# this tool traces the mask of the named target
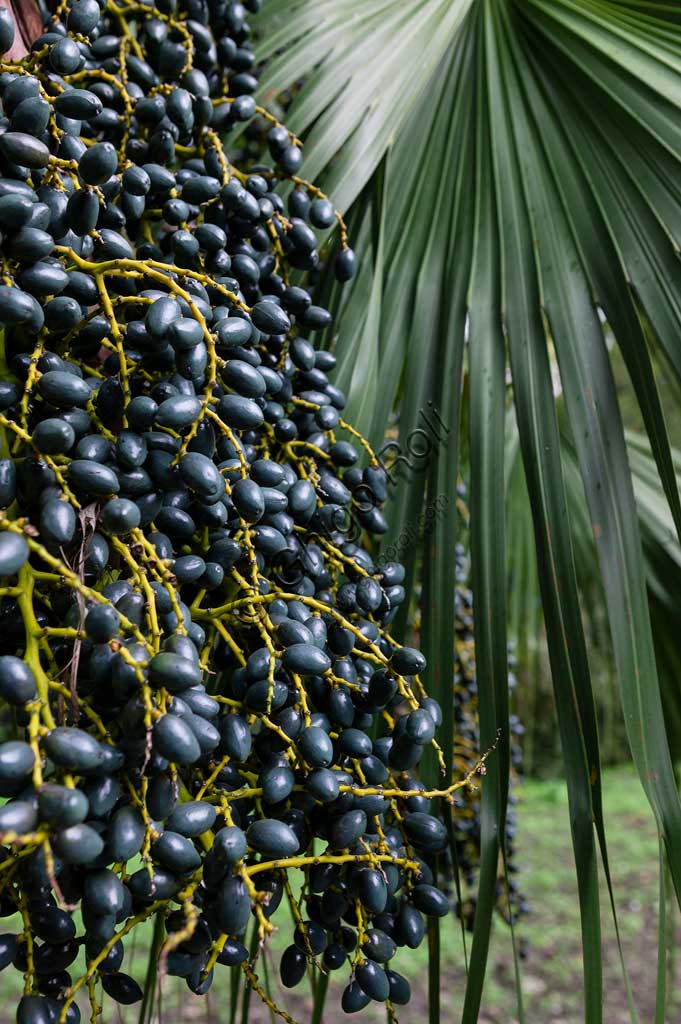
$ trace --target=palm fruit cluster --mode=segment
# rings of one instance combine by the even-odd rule
[[[85,996],[95,1021],[106,999],[129,1005],[143,994],[126,969],[126,945],[138,926],[155,918],[159,971],[184,978],[192,992],[205,993],[221,967],[234,967],[268,1001],[244,941],[252,929],[258,953],[282,899],[290,904],[296,929],[280,966],[283,982],[293,987],[309,966],[345,972],[344,1010],[355,1011],[374,1001],[406,1003],[410,984],[388,966],[397,946],[418,947],[429,915],[446,915],[448,903],[427,862],[447,838],[429,803],[466,783],[426,794],[415,775],[424,747],[435,747],[440,708],[423,690],[424,656],[394,643],[386,629],[405,595],[400,564],[373,564],[366,539],[385,531],[386,477],[369,447],[342,418],[344,396],[329,380],[335,357],[315,348],[314,337],[331,319],[310,293],[322,266],[348,281],[355,265],[342,220],[326,197],[298,175],[303,155],[298,140],[255,103],[256,77],[247,17],[259,4],[224,0],[72,0],[55,8],[27,57],[0,67],[0,321],[4,327],[0,397],[0,685],[6,741],[0,744],[0,916],[20,915],[21,928],[0,936],[0,969],[11,965],[25,977],[17,1024],[77,1024]],[[252,123],[266,133],[269,160],[256,166],[224,142]],[[0,52],[12,45],[12,20],[1,10]],[[302,871],[304,899],[295,898],[288,878],[291,869]],[[361,526],[362,543],[348,541],[347,520]]]

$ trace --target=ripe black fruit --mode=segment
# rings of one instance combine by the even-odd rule
[[[232,936],[238,935],[243,932],[249,920],[251,907],[250,900],[245,884],[241,879],[234,877],[229,877],[218,889],[216,900],[215,911],[218,922],[222,931]]]
[[[428,916],[439,917],[445,916],[449,910],[449,903],[445,895],[438,889],[432,885],[424,884],[418,884],[413,891],[413,901],[416,908]]]
[[[34,674],[31,668],[23,660],[11,655],[0,656],[0,695],[11,704],[20,705],[32,700],[37,696],[37,688]],[[2,554],[2,536],[0,536],[0,562]]]
[[[25,539],[17,533],[7,531],[0,534],[0,576],[8,576],[16,574],[28,560],[29,554],[29,548]]]
[[[122,1005],[130,1005],[139,1001],[142,997],[142,990],[136,981],[128,975],[121,972],[116,974],[104,974],[102,977],[102,984],[105,992],[116,1002]]]
[[[271,859],[282,859],[295,855],[299,848],[299,842],[293,830],[285,823],[272,819],[261,819],[253,823],[248,829],[246,835],[249,844],[253,849]]]
[[[408,814],[405,820],[405,828],[410,839],[416,847],[432,852],[437,852],[445,848],[447,840],[447,834],[444,824],[432,815],[420,812]]]
[[[306,955],[293,944],[286,949],[282,955],[280,963],[280,975],[282,983],[286,988],[292,988],[298,985],[304,976],[306,971],[307,961]]]
[[[107,142],[96,144],[85,150],[78,163],[78,172],[83,181],[89,185],[100,185],[107,181],[116,170],[118,163],[118,157],[114,146]]]
[[[8,741],[0,745],[0,782],[7,782],[11,783],[18,782],[30,775],[35,763],[35,755],[30,745],[22,741]]]
[[[201,750],[197,739],[187,723],[174,715],[167,714],[159,718],[154,728],[154,744],[159,753],[170,761],[181,765],[192,764],[197,761],[201,755]]]
[[[308,340],[332,321],[316,294],[337,241],[324,235],[339,225],[338,280],[356,272],[344,224],[328,199],[297,176],[304,152],[284,127],[263,117],[252,95],[258,83],[246,14],[259,4],[192,0],[129,8],[124,24],[110,5],[74,0],[56,12],[29,58],[0,75],[1,114],[0,239],[4,267],[0,311],[13,379],[0,382],[7,445],[0,463],[0,575],[7,578],[0,662],[0,698],[12,706],[13,737],[0,747],[0,831],[19,868],[3,891],[3,913],[28,908],[35,942],[32,971],[26,938],[4,944],[28,982],[18,1019],[78,1022],[79,1009],[66,993],[104,990],[106,1002],[132,1003],[142,996],[137,982],[122,972],[126,936],[147,913],[162,915],[167,970],[203,994],[223,965],[242,965],[249,955],[241,936],[251,921],[276,916],[292,868],[304,875],[293,940],[282,961],[282,980],[293,985],[316,956],[331,970],[367,958],[358,972],[374,999],[405,992],[378,965],[391,959],[395,942],[420,939],[416,904],[440,909],[430,873],[401,870],[415,848],[439,850],[440,833],[427,797],[385,798],[381,792],[419,788],[401,772],[417,765],[442,715],[402,677],[424,669],[418,651],[398,652],[386,629],[404,594],[401,566],[375,566],[364,538],[385,532],[386,475],[340,418],[346,396],[332,383],[336,357]],[[349,1012],[366,1005],[369,997],[354,980],[342,998]],[[244,121],[243,150],[224,151],[236,123]],[[348,516],[362,524],[362,540],[351,543],[343,525]],[[11,20],[0,11],[0,46],[11,39]],[[92,973],[90,986],[75,955],[82,946]],[[265,144],[274,162],[261,164]]]
[[[104,843],[97,831],[85,824],[77,824],[67,828],[63,829],[57,833],[54,843],[55,850],[66,863],[76,865],[85,865],[94,862],[104,850]]]
[[[382,967],[372,961],[366,961],[358,966],[355,973],[357,982],[364,993],[371,999],[378,1001],[384,1001],[389,998],[390,990],[388,978]]]
[[[167,831],[155,841],[152,849],[154,857],[167,868],[174,872],[183,873],[194,871],[201,865],[201,857],[189,839],[171,831]]]
[[[133,858],[141,849],[145,835],[145,828],[144,823],[138,811],[134,807],[124,806],[114,813],[110,823],[107,834],[107,845],[115,862],[125,862]]]
[[[15,31],[14,22],[10,13],[6,8],[0,8],[0,52],[4,54],[10,49],[14,40]]]
[[[367,816],[363,810],[353,810],[346,812],[332,822],[330,829],[330,841],[334,848],[341,849],[347,848],[356,842],[367,828]]]
[[[325,767],[331,763],[333,756],[333,745],[328,733],[318,726],[310,726],[302,731],[297,741],[298,748],[305,759],[312,767]],[[295,645],[299,647],[305,645]]]
[[[35,169],[45,167],[48,163],[50,154],[47,146],[33,136],[20,132],[7,132],[0,137],[0,152],[7,159],[17,164]]]
[[[227,826],[219,831],[216,835],[211,854],[226,865],[234,865],[246,855],[247,847],[246,834],[236,826]]]
[[[371,997],[366,994],[360,986],[357,980],[353,980],[345,989],[342,996],[342,1008],[344,1012],[348,1014],[358,1012],[370,1004]]]
[[[52,760],[59,766],[81,774],[92,772],[99,767],[102,754],[101,746],[91,735],[80,729],[69,727],[57,727],[44,739],[44,749]]]
[[[216,810],[211,804],[201,801],[190,801],[175,808],[169,816],[167,822],[167,828],[185,837],[195,837],[202,834],[212,827],[216,819]]]
[[[91,913],[100,915],[117,914],[124,906],[124,892],[122,884],[116,875],[111,870],[103,869],[98,871],[91,872],[86,876],[83,889],[83,906]]]
[[[82,823],[85,819],[88,813],[89,806],[87,798],[81,790],[52,783],[43,783],[38,794],[38,804],[39,816],[41,820],[50,824],[65,827]]]
[[[190,687],[200,684],[202,679],[202,673],[199,667],[195,662],[169,652],[164,652],[154,656],[149,663],[149,670],[150,682],[156,686],[164,686],[171,692],[178,693]]]
[[[32,804],[21,800],[15,800],[0,807],[0,833],[15,833],[22,835],[34,831],[38,823],[38,819],[36,811]]]
[[[385,908],[388,895],[387,886],[383,876],[377,869],[365,868],[358,872],[356,879],[357,892],[362,903],[372,914],[381,914]]]

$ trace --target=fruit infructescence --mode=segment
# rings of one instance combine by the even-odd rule
[[[368,535],[382,533],[386,478],[367,445],[341,417],[345,397],[328,379],[335,358],[308,340],[331,320],[309,293],[324,259],[342,282],[355,271],[343,223],[327,198],[298,175],[303,154],[298,141],[252,99],[257,82],[246,17],[258,1],[164,0],[157,7],[134,0],[74,0],[56,7],[28,57],[0,68],[0,321],[4,327],[0,401],[0,693],[8,739],[0,745],[0,914],[20,913],[24,930],[0,936],[0,969],[11,964],[26,977],[18,1024],[76,1024],[80,994],[87,994],[96,1017],[102,997],[131,1004],[143,993],[126,971],[125,943],[137,925],[153,916],[160,922],[159,964],[202,994],[221,965],[237,967],[268,1002],[245,944],[247,928],[264,940],[281,899],[290,901],[296,929],[280,967],[284,985],[296,985],[309,963],[350,976],[342,1004],[353,1011],[374,1000],[405,1003],[410,985],[387,965],[397,945],[418,946],[425,918],[449,910],[426,861],[445,846],[445,829],[430,811],[429,795],[413,775],[425,745],[432,745],[441,712],[420,683],[423,655],[393,642],[385,630],[405,595],[400,564],[374,565],[366,547],[347,542],[342,525],[350,512]],[[254,166],[247,146],[264,133],[272,162]],[[230,151],[223,139],[236,125],[246,125],[246,149]],[[0,50],[12,45],[12,20],[0,11]],[[304,871],[303,897],[296,898],[286,878],[292,867]],[[337,243],[317,237],[338,222]]]

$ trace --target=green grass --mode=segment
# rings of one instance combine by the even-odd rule
[[[521,971],[527,1024],[578,1024],[582,1019],[582,972],[578,906],[570,841],[566,791],[563,781],[526,782],[520,791],[518,842],[521,886],[533,908],[516,929],[516,939],[522,952]],[[641,1022],[652,1021],[655,989],[658,897],[658,850],[653,820],[637,779],[629,769],[612,769],[604,775],[604,797],[610,852],[623,946]],[[513,1024],[517,1019],[513,961],[509,930],[500,920],[494,927],[480,1024]],[[198,1021],[207,1024],[229,1024],[229,971],[218,968],[215,984],[207,997],[195,998],[182,982],[169,978],[164,986],[161,1020],[167,1024]],[[443,1024],[459,1024],[465,980],[460,930],[453,917],[442,923],[443,975]],[[604,887],[603,941],[605,1005],[604,1020],[611,1024],[625,1024],[629,1019],[614,930],[608,919],[607,895]],[[290,941],[291,927],[288,915],[278,914],[279,929],[270,943],[269,974],[275,1001],[303,1024],[310,1024],[311,1006],[309,987],[286,993],[279,987],[276,966],[281,951]],[[418,950],[399,951],[393,963],[412,982],[413,1002],[397,1014],[402,1024],[425,1021],[428,957],[426,943]],[[151,931],[148,927],[126,943],[127,970],[143,980]],[[333,1024],[348,1019],[340,1010],[339,1004],[346,972],[333,975],[323,1024]],[[132,1024],[138,1020],[133,1008],[120,1013],[109,1004],[103,1019],[104,1024]],[[269,1024],[271,1016],[255,994],[250,1003],[248,1024]],[[16,996],[15,980],[6,972],[0,978],[0,998],[6,1008]],[[384,1009],[369,1007],[360,1018],[370,1024],[386,1021]],[[681,1020],[681,1001],[668,1009],[667,1020]],[[681,974],[676,970],[675,990],[681,993]]]

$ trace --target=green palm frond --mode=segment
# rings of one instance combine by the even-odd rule
[[[452,632],[457,460],[462,442],[469,450],[472,558],[483,743],[502,737],[484,788],[481,880],[464,1016],[465,1024],[478,1017],[508,781],[506,548],[517,534],[506,534],[507,375],[511,378],[518,446],[533,523],[522,535],[536,562],[567,780],[582,913],[586,1021],[602,1020],[597,851],[607,868],[596,718],[576,567],[585,522],[593,533],[630,749],[657,820],[677,895],[681,895],[681,811],[665,729],[677,718],[657,670],[679,660],[673,644],[655,641],[651,624],[672,614],[659,591],[680,566],[670,555],[658,565],[652,553],[663,544],[651,521],[679,537],[681,502],[654,366],[659,359],[681,377],[681,285],[677,241],[681,224],[681,15],[677,6],[633,0],[415,0],[269,0],[264,9],[270,28],[258,56],[268,62],[264,93],[294,90],[288,122],[306,141],[304,174],[321,179],[358,234],[373,241],[349,300],[335,311],[341,383],[374,444],[379,444],[397,404],[401,450],[422,424],[423,411],[436,410],[448,426],[444,442],[395,482],[389,548],[442,493],[452,498],[427,533],[420,554],[412,544],[402,553],[412,573],[423,564],[423,634],[433,689],[445,708],[444,743],[451,741]],[[648,439],[646,453],[626,441],[604,331],[606,321],[624,360]],[[556,367],[570,442],[586,504],[576,512],[556,408]],[[380,237],[367,226],[367,199],[380,206]],[[355,371],[359,354],[376,374],[374,383]],[[638,517],[654,502],[657,518]],[[521,614],[515,598],[510,599],[511,616]]]
[[[625,431],[642,543],[647,587],[667,733],[674,763],[681,759],[681,708],[679,702],[679,655],[677,638],[678,590],[681,577],[681,548],[671,512],[660,487],[659,476],[648,440],[638,432]],[[509,415],[506,433],[506,526],[508,538],[507,567],[509,594],[509,633],[519,660],[524,666],[524,682],[531,688],[545,688],[542,657],[545,645],[535,550],[532,535],[532,517],[519,447],[516,419]],[[563,464],[578,578],[581,611],[590,649],[597,649],[603,685],[612,683],[607,669],[612,657],[611,637],[602,635],[601,624],[602,582],[596,557],[595,542],[584,495],[579,466],[570,438],[561,435]],[[681,451],[671,449],[677,481],[681,481]],[[598,695],[602,703],[610,698],[602,692]]]

